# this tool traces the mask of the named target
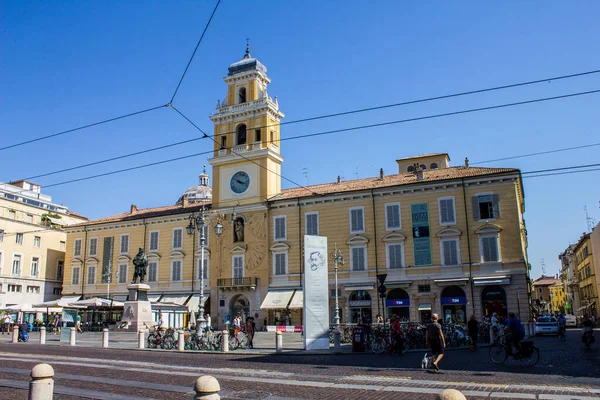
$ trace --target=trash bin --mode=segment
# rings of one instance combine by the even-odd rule
[[[354,327],[352,333],[352,352],[364,352],[364,331],[362,327]]]

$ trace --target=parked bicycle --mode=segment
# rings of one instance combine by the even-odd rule
[[[149,334],[147,341],[147,348],[157,348],[159,347],[163,349],[169,350],[175,348],[175,339],[172,330],[168,330],[164,333],[161,332],[161,330],[157,330]]]
[[[500,336],[489,348],[489,356],[491,361],[497,364],[502,364],[510,357],[521,362],[524,366],[535,366],[539,361],[539,349],[534,345],[532,340],[524,340],[520,342],[520,352],[517,354],[513,353],[509,347],[511,345],[504,340],[504,336]]]

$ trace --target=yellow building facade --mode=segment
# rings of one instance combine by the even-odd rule
[[[260,328],[265,318],[268,325],[302,325],[304,245],[304,235],[326,236],[330,255],[336,247],[343,252],[346,264],[338,265],[338,288],[335,287],[334,262],[329,260],[330,317],[334,316],[335,294],[339,296],[341,322],[356,322],[360,319],[395,314],[408,321],[428,321],[432,313],[438,313],[446,321],[464,323],[471,314],[481,317],[515,310],[525,321],[529,319],[527,241],[523,215],[525,207],[520,171],[512,168],[450,167],[448,154],[437,153],[397,160],[398,172],[386,175],[383,170],[375,177],[281,190],[281,169],[283,158],[279,123],[283,116],[277,99],[267,94],[268,77],[266,68],[247,51],[243,59],[231,65],[225,80],[228,95],[210,117],[214,124],[214,152],[209,161],[212,167],[212,191],[206,263],[209,267],[205,289],[210,295],[207,307],[213,318],[213,326],[219,327],[238,314],[256,317]],[[151,296],[186,296],[188,303],[198,294],[197,271],[198,242],[185,233],[189,215],[198,210],[199,204],[180,205],[131,212],[86,224],[69,231],[68,257],[73,254],[74,240],[85,242],[96,236],[101,243],[107,234],[118,242],[120,235],[129,235],[129,251],[111,251],[114,262],[128,264],[127,279],[132,274],[130,260],[139,246],[157,263],[156,282],[151,282]],[[93,284],[71,283],[72,276],[65,274],[65,291],[81,291],[85,296],[107,290],[106,286],[98,283]],[[66,260],[73,268],[102,263],[83,252]],[[150,250],[150,231],[157,231],[160,238],[159,252]],[[384,299],[378,295],[377,275],[386,274]],[[173,280],[173,260],[181,260],[182,279]],[[180,248],[174,249],[175,230],[184,230]],[[126,279],[110,291],[125,295]],[[223,225],[223,232],[218,237],[212,228],[218,222]]]
[[[565,297],[564,287],[562,282],[550,286],[550,292],[551,310],[552,314],[565,313],[565,304],[566,306]]]
[[[575,257],[576,269],[579,281],[579,290],[581,305],[575,314],[579,316],[589,315],[597,315],[598,303],[598,285],[596,277],[592,247],[591,233],[583,234],[578,242],[573,248],[573,253]]]

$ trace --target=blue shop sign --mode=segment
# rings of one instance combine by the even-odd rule
[[[466,304],[466,297],[442,297],[441,300],[442,305],[462,305]]]
[[[392,300],[386,300],[386,306],[389,307],[393,307],[410,306],[410,299],[394,299]]]

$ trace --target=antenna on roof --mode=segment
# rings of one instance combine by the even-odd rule
[[[308,169],[307,167],[303,167],[302,170],[302,174],[305,178],[305,182],[307,182],[304,184],[308,185]]]
[[[586,219],[588,232],[591,232],[596,224],[596,220],[592,217],[590,217],[588,213],[587,206],[584,205],[585,215],[586,213]]]
[[[542,276],[545,276],[546,268],[545,264],[545,260],[543,257],[540,261],[541,266]]]
[[[359,166],[357,166],[356,169],[355,176],[356,174],[356,179],[358,179],[359,175],[358,168],[359,170]]]

